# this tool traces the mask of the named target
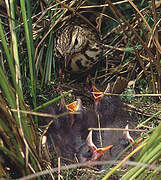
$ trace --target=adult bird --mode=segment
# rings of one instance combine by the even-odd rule
[[[101,60],[102,55],[103,51],[103,47],[98,33],[94,27],[81,18],[77,16],[71,16],[73,17],[68,16],[70,17],[63,22],[62,21],[62,26],[58,29],[55,36],[56,36],[54,45],[54,49],[56,61],[60,64],[63,69],[71,73],[82,73],[87,71],[93,67],[97,62]]]

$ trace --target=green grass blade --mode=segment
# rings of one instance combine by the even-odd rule
[[[7,57],[7,59],[9,66],[13,82],[16,87],[16,76],[14,67],[13,63],[13,59],[11,55],[10,54],[9,48],[8,47],[7,42],[5,38],[5,36],[2,25],[2,21],[0,17],[0,36],[4,50]]]
[[[44,107],[45,107],[59,100],[63,97],[69,94],[70,93],[72,93],[72,90],[70,90],[64,93],[60,96],[57,97],[50,101],[48,101],[48,102],[41,105],[34,109],[34,111],[36,111],[43,108]]]
[[[43,73],[41,84],[41,88],[42,87],[44,83],[50,82],[51,78],[51,74],[52,62],[53,58],[52,60],[53,54],[53,33],[51,32],[50,34],[49,43],[46,55],[44,68]]]
[[[19,60],[18,49],[17,37],[16,32],[16,25],[14,20],[15,18],[15,5],[13,1],[14,0],[10,0],[10,5],[11,9],[10,13],[11,19],[9,19],[10,25],[10,29],[11,33],[12,41],[13,54],[16,66],[15,67],[17,73],[16,80],[19,85],[20,88],[22,89],[21,77],[20,66]]]
[[[29,30],[28,21],[26,10],[26,5],[24,0],[20,0],[20,1],[22,16],[24,24],[25,35],[27,47],[27,51],[29,60],[29,68],[30,72],[31,84],[31,92],[33,99],[33,104],[35,108],[36,106],[36,87],[35,70],[34,72],[35,67],[35,63],[33,57],[32,47],[31,44],[32,40],[30,36],[31,36],[30,31],[32,30]]]

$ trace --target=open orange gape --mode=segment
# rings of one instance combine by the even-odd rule
[[[86,161],[96,161],[100,159],[106,151],[110,149],[113,146],[111,145],[105,147],[99,148],[98,149],[95,145],[92,140],[92,131],[90,131],[86,139],[87,144],[83,144],[86,145],[88,145],[91,149],[92,154],[91,155],[90,157],[87,157]],[[77,101],[75,101],[67,105],[66,104],[67,109],[71,112],[78,112],[83,111],[82,103],[80,98],[78,98]],[[75,121],[77,121],[76,118]],[[85,127],[88,128],[90,127]],[[84,155],[86,156],[85,153]],[[86,120],[85,118],[84,120]]]
[[[93,154],[90,160],[88,161],[95,161],[100,159],[104,154],[104,153],[112,147],[112,145],[106,146],[107,147],[98,148],[96,147],[92,140],[92,129],[89,133],[88,137],[87,135],[87,140],[88,144],[92,149],[93,150]]]
[[[95,103],[95,113],[98,115],[99,125],[100,128],[112,128],[110,129],[112,130],[102,131],[101,130],[102,134],[101,134],[103,141],[103,146],[110,144],[112,145],[110,149],[110,154],[108,157],[104,157],[104,160],[108,160],[113,159],[125,148],[130,144],[131,144],[131,148],[128,150],[130,151],[134,149],[140,141],[140,140],[134,143],[134,141],[130,134],[128,130],[130,124],[130,127],[134,128],[134,123],[133,125],[132,119],[128,113],[123,109],[123,105],[120,100],[117,96],[112,94],[110,84],[108,84],[104,92],[102,92],[96,88],[95,84],[92,82],[93,95]],[[120,129],[121,127],[122,131],[118,130],[117,132],[117,128]],[[113,155],[113,158],[109,157]],[[113,152],[117,152],[118,153],[113,153]],[[115,150],[118,149],[120,150]]]
[[[56,149],[57,155],[71,160],[77,160],[77,162],[84,162],[88,161],[91,162],[99,160],[114,160],[118,154],[124,150],[129,144],[133,144],[130,149],[130,151],[136,147],[137,143],[132,142],[134,142],[135,135],[127,130],[130,128],[135,126],[131,126],[132,119],[124,109],[119,97],[113,96],[110,91],[110,86],[109,84],[104,92],[99,91],[93,83],[93,94],[95,101],[94,105],[94,109],[90,110],[86,110],[83,108],[81,99],[79,98],[75,101],[67,105],[65,103],[65,99],[61,100],[60,104],[55,106],[51,105],[51,109],[49,113],[53,113],[57,115],[67,111],[66,115],[51,119],[49,119],[54,121],[50,126],[46,134],[47,138],[47,143],[49,151],[52,152]],[[89,128],[98,128],[97,131],[89,131]],[[107,130],[102,131],[101,128],[112,128]],[[120,128],[123,130],[116,130],[116,128]],[[54,145],[51,143],[54,142]],[[112,129],[115,128],[115,130]]]

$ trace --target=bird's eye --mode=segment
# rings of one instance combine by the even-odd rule
[[[76,38],[75,41],[74,45],[76,45],[74,46],[78,45],[78,38]]]
[[[74,34],[73,33],[72,42],[72,50],[73,48],[75,52],[79,52],[80,50],[81,48],[82,50],[81,46],[82,48],[83,37],[78,34],[78,32]]]

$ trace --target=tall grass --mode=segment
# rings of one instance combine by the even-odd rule
[[[42,161],[38,155],[38,136],[33,118],[29,115],[23,114],[19,111],[24,110],[29,110],[28,106],[25,104],[22,84],[21,67],[22,60],[20,60],[20,39],[19,35],[20,35],[19,29],[15,28],[20,24],[18,23],[23,23],[25,27],[24,29],[25,33],[25,43],[27,44],[28,50],[27,49],[30,68],[30,77],[32,86],[32,90],[31,92],[34,106],[36,107],[36,96],[35,85],[36,79],[33,71],[35,68],[33,67],[34,61],[34,51],[32,37],[32,30],[31,21],[29,21],[30,27],[28,24],[28,19],[31,19],[31,14],[26,15],[26,6],[22,3],[25,1],[21,1],[21,10],[22,14],[23,22],[20,22],[20,17],[16,18],[17,14],[16,8],[19,6],[12,1],[5,1],[6,5],[6,9],[7,13],[5,18],[0,19],[0,36],[1,42],[2,52],[4,51],[0,68],[1,79],[0,80],[1,93],[0,98],[0,124],[1,128],[0,137],[2,142],[0,147],[1,153],[1,158],[3,163],[1,165],[2,172],[1,177],[6,177],[11,175],[14,177],[20,177],[39,170],[42,170]],[[8,24],[7,28],[2,24],[4,23]],[[10,169],[7,174],[6,168]],[[28,6],[28,10],[32,7]],[[8,33],[8,36],[5,35]],[[7,63],[5,62],[7,59]]]

